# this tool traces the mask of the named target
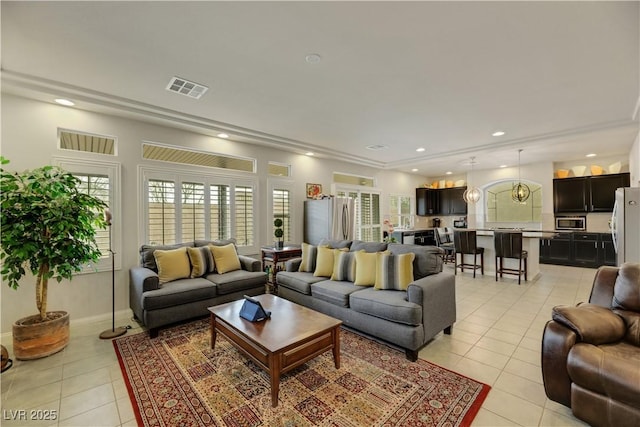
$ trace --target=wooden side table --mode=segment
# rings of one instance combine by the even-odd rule
[[[290,259],[297,258],[302,255],[301,247],[295,246],[286,246],[282,249],[277,249],[270,246],[261,247],[261,258],[263,271],[266,271],[267,263],[271,264],[273,267],[274,274],[268,276],[268,283],[275,288],[276,287],[275,276],[276,273],[281,270],[280,264]]]

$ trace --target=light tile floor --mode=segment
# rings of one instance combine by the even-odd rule
[[[492,389],[474,421],[473,426],[586,426],[572,415],[569,409],[547,399],[543,387],[540,366],[541,337],[544,325],[550,319],[551,307],[560,304],[574,304],[588,299],[595,270],[569,267],[541,265],[541,275],[535,280],[519,286],[513,275],[498,282],[490,275],[473,277],[467,272],[456,275],[457,319],[452,335],[440,334],[419,353],[420,357],[490,385]],[[1,403],[0,426],[136,426],[136,421],[112,343],[98,338],[99,333],[111,327],[111,321],[72,325],[70,343],[62,352],[33,362],[14,361],[14,366],[0,375]],[[116,326],[128,324],[134,328],[128,334],[141,332],[139,325],[130,319],[117,319]],[[39,420],[32,418],[55,414],[55,419]],[[11,352],[11,343],[3,343]],[[452,271],[451,265],[444,268]]]

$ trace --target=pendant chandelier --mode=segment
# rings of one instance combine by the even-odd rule
[[[463,197],[464,201],[468,204],[472,204],[477,203],[480,199],[482,195],[481,190],[476,187],[468,186],[464,193],[463,192]],[[470,162],[471,166],[471,170],[470,177],[473,173],[473,167],[475,163],[475,157],[471,157],[471,161]]]
[[[511,195],[514,202],[523,204],[527,201],[530,195],[530,188],[525,184],[521,181],[520,164],[520,153],[524,150],[520,149],[518,151],[518,182],[513,184],[512,189]]]

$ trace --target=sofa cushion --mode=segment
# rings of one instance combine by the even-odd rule
[[[191,272],[189,259],[186,246],[179,248],[168,250],[154,250],[154,256],[158,270],[159,283],[164,284],[179,279],[188,278]]]
[[[211,251],[212,252],[217,272],[221,274],[242,269],[241,268],[241,264],[234,244],[231,243],[223,246],[213,245],[208,246]]]
[[[640,263],[624,263],[620,268],[614,286],[614,293],[613,297],[612,308],[640,312]]]
[[[338,240],[322,239],[318,244],[318,246],[327,246],[332,249],[340,249],[344,248],[349,249],[353,241],[349,240]]]
[[[331,280],[340,281],[344,280],[347,281],[354,282],[356,271],[356,263],[355,254],[351,252],[336,251],[334,254],[334,262],[333,271],[331,276]]]
[[[434,246],[406,245],[404,244],[388,244],[388,250],[394,255],[406,253],[415,253],[415,258],[413,262],[413,271],[415,280],[434,274],[441,272],[443,267],[443,258],[444,250],[438,247]]]
[[[356,272],[354,284],[358,286],[374,286],[376,277],[376,260],[377,256],[376,253],[369,253],[364,250],[355,252],[356,266]]]
[[[422,322],[422,307],[418,304],[407,301],[405,292],[392,290],[376,290],[372,288],[361,288],[356,292],[349,294],[349,305],[352,310],[377,317],[394,322],[412,325],[420,325]]]
[[[243,270],[235,270],[223,274],[215,273],[206,276],[206,279],[216,284],[217,286],[217,294],[222,295],[227,294],[243,290],[255,288],[266,283],[266,274],[263,272],[251,272]]]
[[[311,285],[318,282],[325,281],[327,278],[314,276],[313,273],[307,272],[297,272],[279,271],[276,276],[278,286],[282,286],[286,288],[291,289],[306,295],[311,295]]]
[[[157,289],[142,293],[142,308],[145,310],[153,310],[176,306],[215,297],[217,294],[215,285],[209,281],[203,278],[198,278],[194,279],[180,279],[164,285]]]
[[[342,307],[348,307],[350,294],[361,288],[356,286],[351,282],[343,281],[336,281],[327,280],[315,283],[311,287],[311,293],[314,298]]]
[[[151,269],[155,272],[159,272],[158,271],[157,265],[153,254],[155,250],[169,250],[178,248],[183,247],[194,247],[194,242],[188,242],[186,243],[181,243],[170,245],[142,245],[139,251],[140,255],[140,266]]]
[[[230,239],[216,240],[195,240],[194,245],[195,243],[195,247],[200,247],[213,245],[216,246],[225,246],[229,244],[233,244],[236,245],[237,241],[233,238],[228,238]]]
[[[413,263],[415,255],[412,253],[393,255],[386,252],[381,252],[376,254],[376,270],[375,289],[381,290],[385,289],[394,290],[406,290],[408,286],[413,280],[414,276],[413,271]]]
[[[387,243],[375,242],[366,242],[359,240],[354,240],[350,247],[350,251],[355,252],[363,250],[366,252],[372,253],[384,251],[387,249]]]
[[[201,277],[214,271],[215,265],[212,254],[209,248],[205,246],[206,247],[201,247],[187,248],[187,251],[191,265],[191,272],[190,277],[192,278]]]
[[[315,271],[317,254],[317,247],[313,245],[306,243],[302,243],[301,248],[301,255],[302,259],[298,271],[303,272],[309,272],[313,273]]]
[[[595,345],[583,343],[578,343],[571,348],[567,361],[567,370],[572,381],[582,387],[633,407],[640,407],[640,370],[637,363],[640,359],[640,348],[624,342],[615,344]]]

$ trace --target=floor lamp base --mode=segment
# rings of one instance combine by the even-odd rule
[[[99,336],[102,339],[109,339],[117,337],[123,335],[128,331],[125,327],[119,327],[117,328],[103,331]]]

